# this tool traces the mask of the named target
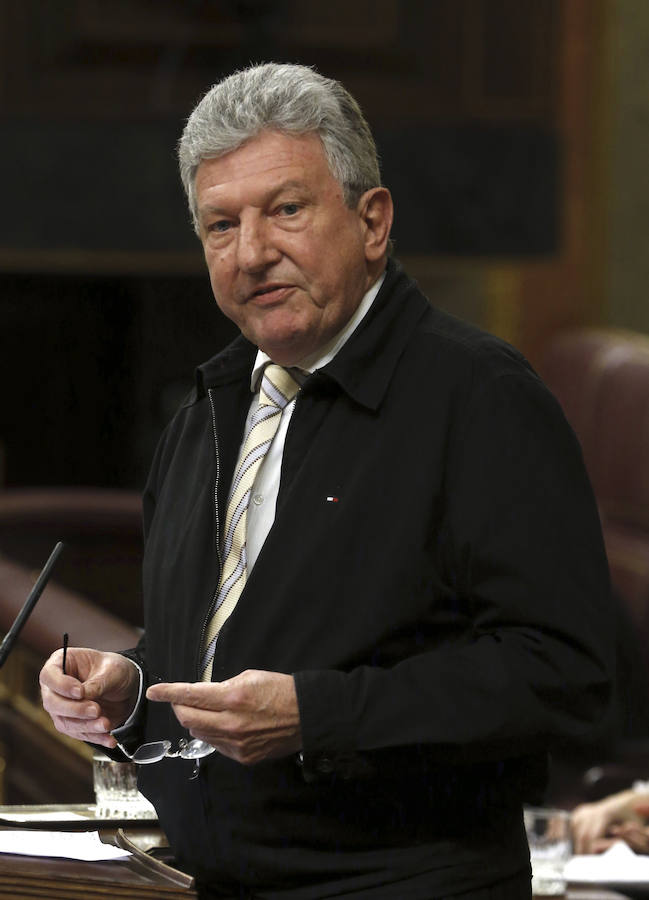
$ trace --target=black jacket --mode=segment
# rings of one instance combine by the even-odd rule
[[[306,766],[293,757],[246,767],[215,754],[202,765],[199,780],[188,781],[192,764],[175,760],[140,768],[141,788],[154,804],[179,860],[207,882],[246,885],[262,898],[356,896],[415,898],[467,890],[524,870],[528,864],[520,802],[540,796],[546,751],[553,739],[581,735],[598,720],[608,700],[610,619],[608,577],[596,508],[576,441],[557,404],[520,354],[499,340],[434,309],[393,261],[379,295],[360,327],[332,362],[307,380],[298,398],[286,440],[276,520],[234,612],[221,632],[213,667],[217,681],[252,667],[295,674]],[[197,387],[162,436],[145,493],[146,544],[144,570],[146,644],[138,651],[149,680],[196,680],[201,638],[219,576],[219,528],[250,399],[249,377],[256,349],[241,337],[198,370]],[[151,704],[146,713],[146,738],[177,738],[182,735],[167,705]]]

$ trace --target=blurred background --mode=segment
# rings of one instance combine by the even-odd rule
[[[175,144],[194,102],[221,76],[252,61],[299,61],[341,80],[359,100],[375,132],[386,181],[396,199],[395,251],[436,303],[507,338],[534,359],[549,336],[569,324],[606,322],[647,330],[649,190],[646,162],[649,127],[649,6],[635,0],[308,0],[0,0],[0,169],[3,174],[0,225],[0,443],[2,451],[0,482],[7,486],[73,484],[141,488],[158,435],[190,381],[194,365],[213,354],[234,332],[216,311],[176,171]]]
[[[219,350],[236,332],[215,307],[177,173],[175,147],[186,118],[201,95],[220,77],[254,61],[304,62],[343,82],[363,107],[377,140],[385,180],[396,201],[395,252],[434,303],[518,345],[548,380],[580,436],[602,514],[621,616],[623,694],[631,682],[640,686],[618,715],[613,739],[648,734],[647,651],[635,658],[627,647],[649,640],[649,241],[649,4],[642,0],[99,0],[0,0],[0,629],[7,628],[56,539],[69,545],[13,662],[0,681],[0,802],[84,799],[90,790],[88,752],[59,739],[41,714],[36,684],[38,667],[68,629],[73,643],[116,648],[133,645],[139,624],[140,493],[158,436],[192,383],[193,367]],[[600,742],[584,755],[590,761],[618,753]],[[55,780],[38,762],[57,759]]]

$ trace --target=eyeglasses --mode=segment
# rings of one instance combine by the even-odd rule
[[[137,748],[134,753],[130,753],[119,741],[116,746],[134,763],[138,765],[146,765],[159,762],[165,758],[179,758],[196,761],[190,780],[197,778],[200,760],[215,752],[216,748],[204,741],[197,739],[188,740],[182,737],[179,742],[177,751],[171,752],[172,742],[167,740],[145,743]]]
[[[216,748],[206,742],[199,739],[188,740],[182,737],[179,742],[177,751],[170,752],[172,744],[169,740],[144,743],[132,755],[121,743],[117,742],[117,746],[124,755],[135,764],[142,765],[156,763],[165,758],[179,758],[196,761],[190,781],[198,775],[200,760],[215,752]],[[48,577],[54,562],[63,548],[63,544],[58,544],[47,563],[40,580],[44,581]],[[64,633],[63,640],[62,672],[66,675],[66,665],[68,645],[68,634]],[[30,595],[28,603],[32,600]],[[5,641],[2,646],[4,649]],[[32,594],[36,592],[35,588]]]

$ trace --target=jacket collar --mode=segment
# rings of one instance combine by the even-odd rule
[[[383,284],[370,310],[352,336],[330,363],[310,377],[305,384],[306,389],[325,379],[334,382],[356,402],[372,410],[379,407],[386,392],[396,366],[416,325],[429,308],[428,302],[397,261],[389,259]],[[249,378],[256,355],[257,347],[240,335],[221,352],[198,368],[196,374],[196,387],[199,398],[210,388]]]
[[[396,260],[389,259],[386,271],[386,278],[369,312],[352,337],[336,356],[319,374],[336,382],[353,400],[370,409],[376,410],[382,402],[398,362],[417,324],[430,307],[425,297]]]
[[[196,370],[196,389],[199,398],[205,395],[209,388],[223,385],[240,380],[242,378],[249,378],[256,354],[257,348],[240,334],[237,338],[218,354],[199,366]]]

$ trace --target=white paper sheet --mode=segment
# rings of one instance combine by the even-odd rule
[[[27,823],[32,822],[37,819],[38,823],[79,821],[87,820],[88,817],[81,814],[65,810],[58,810],[56,811],[20,812],[3,811],[0,815],[2,821],[22,823]]]
[[[594,882],[602,884],[649,884],[649,856],[635,854],[624,842],[619,841],[614,844],[605,852],[599,855],[576,855],[567,864],[565,868],[565,876],[568,881],[575,882]]]
[[[97,832],[62,832],[27,829],[23,830],[0,830],[0,853],[6,853],[48,857],[57,857],[87,861],[110,860],[128,857],[131,853],[115,846],[102,843]]]

